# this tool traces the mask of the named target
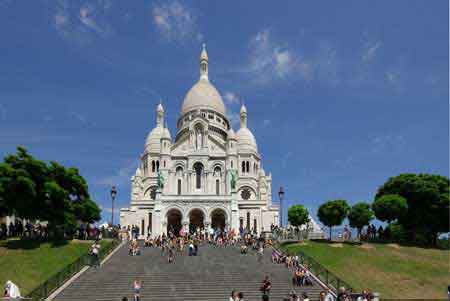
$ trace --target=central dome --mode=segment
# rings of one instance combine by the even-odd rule
[[[219,93],[215,87],[209,82],[208,75],[208,56],[206,51],[205,44],[203,44],[203,48],[200,57],[200,78],[198,82],[191,88],[184,99],[182,107],[182,116],[189,112],[193,110],[204,109],[208,109],[216,112],[222,115],[222,116],[226,116],[226,111],[224,103]]]
[[[182,107],[182,113],[183,115],[193,110],[200,109],[209,109],[219,113],[224,116],[226,116],[226,111],[224,103],[219,93],[215,87],[210,83],[208,79],[201,78],[189,91],[184,99]]]

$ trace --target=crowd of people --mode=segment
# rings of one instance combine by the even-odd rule
[[[32,224],[31,222],[27,222],[23,223],[21,220],[17,219],[13,222],[8,223],[10,224],[2,223],[0,225],[0,239],[3,239],[15,237],[31,238],[44,240],[48,238],[48,229],[46,223],[38,223]]]
[[[4,222],[0,224],[0,239],[17,238],[22,238],[45,241],[51,237],[51,232],[46,222],[33,222],[16,218],[16,219],[8,224]],[[74,238],[82,240],[89,240],[101,238],[106,236],[109,237],[116,237],[117,235],[118,227],[99,227],[89,224],[81,223],[77,228],[68,230],[66,228],[64,235],[68,238]]]

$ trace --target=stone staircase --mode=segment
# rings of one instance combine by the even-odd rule
[[[211,301],[228,300],[231,291],[235,290],[243,292],[245,300],[261,300],[261,294],[258,289],[265,274],[269,275],[272,285],[270,300],[285,300],[292,288],[298,293],[306,291],[311,300],[317,300],[321,287],[317,284],[303,288],[293,287],[291,283],[291,273],[284,266],[271,263],[270,258],[271,251],[267,249],[262,263],[258,263],[255,254],[251,252],[245,255],[241,255],[237,247],[215,248],[206,244],[199,247],[199,255],[195,257],[190,257],[185,254],[176,254],[175,263],[167,264],[167,257],[162,257],[158,248],[142,248],[142,256],[128,256],[128,245],[121,247],[108,262],[99,268],[90,268],[79,278],[62,291],[54,300],[119,300],[126,295],[131,301],[133,295],[132,284],[135,279],[139,279],[142,283],[141,300],[176,300],[193,301],[206,300]]]

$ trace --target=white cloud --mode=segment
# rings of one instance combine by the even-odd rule
[[[96,180],[96,184],[103,186],[110,186],[117,185],[115,186],[129,184],[132,176],[136,170],[137,166],[138,168],[138,163],[134,160],[127,160],[125,164],[117,170],[117,172],[113,175],[102,178],[97,181]]]
[[[232,126],[234,129],[238,129],[240,126],[240,116],[239,112],[231,112],[227,114]]]
[[[87,116],[78,112],[71,110],[68,113],[69,117],[75,120],[80,123],[84,126],[95,126],[95,123],[90,121]]]
[[[250,58],[248,66],[249,71],[253,74],[256,79],[263,82],[266,82],[272,79],[282,79],[294,74],[300,75],[302,79],[307,80],[311,79],[311,68],[310,63],[302,58],[298,52],[280,42],[274,40],[269,29],[266,29],[259,32],[250,39]]]
[[[81,45],[89,44],[95,41],[99,38],[105,39],[115,34],[115,30],[109,21],[109,16],[111,12],[112,2],[103,0],[92,1],[87,4],[79,5],[67,0],[60,0],[57,3],[53,17],[53,24],[57,32],[65,41]]]
[[[377,55],[378,52],[382,45],[382,42],[379,40],[373,41],[369,40],[364,44],[363,49],[362,56],[361,54],[362,61],[368,63],[373,61]]]
[[[198,28],[196,15],[194,13],[190,8],[175,0],[170,2],[154,6],[152,11],[153,21],[157,29],[164,38],[169,41],[185,42],[189,39],[195,39],[199,41],[203,40],[203,35],[199,32]]]
[[[111,213],[112,213],[112,208],[110,207],[106,207],[102,205],[99,205],[99,207],[102,212]],[[120,209],[116,209],[116,212],[120,211]]]
[[[328,41],[321,41],[319,44],[319,48],[316,52],[316,55],[314,59],[313,67],[316,79],[320,81],[326,82],[334,86],[335,86],[341,82],[340,73],[340,60],[336,49],[333,44]],[[312,77],[312,71],[311,74]]]
[[[226,99],[224,100],[230,104],[237,104],[240,102],[240,98],[237,94],[228,91],[223,94],[223,98]]]
[[[399,73],[397,72],[392,71],[388,71],[387,73],[386,71],[386,79],[390,84],[395,85],[398,83],[399,79]]]
[[[400,152],[404,147],[406,143],[405,137],[401,134],[391,134],[387,134],[379,135],[372,138],[370,142],[371,152],[375,154]]]

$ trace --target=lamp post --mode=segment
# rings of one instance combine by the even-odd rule
[[[117,191],[116,186],[112,186],[111,191],[110,191],[112,203],[111,218],[111,226],[114,226],[114,203],[117,193]]]
[[[280,204],[280,227],[283,227],[283,205],[282,200],[283,202],[284,191],[282,186],[280,186],[279,189],[278,193]]]

